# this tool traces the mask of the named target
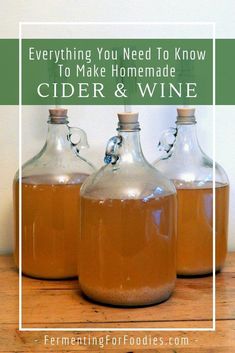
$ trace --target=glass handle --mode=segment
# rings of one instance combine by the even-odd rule
[[[68,127],[69,131],[68,135],[67,137],[70,142],[72,147],[76,154],[79,154],[80,149],[89,148],[88,142],[87,140],[87,136],[84,130],[81,129],[76,127]]]
[[[170,154],[169,153],[173,147],[176,140],[177,135],[178,131],[177,128],[174,128],[172,127],[164,131],[163,132],[160,138],[158,145],[158,150],[162,152],[162,151],[166,153],[166,154]]]
[[[115,136],[111,138],[110,138],[107,144],[104,160],[105,163],[108,164],[115,164],[119,158],[117,151],[120,146],[121,146],[122,140],[121,136]]]

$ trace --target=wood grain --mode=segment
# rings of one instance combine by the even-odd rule
[[[130,336],[135,339],[140,336],[144,337],[146,335],[158,338],[159,342],[162,337],[164,343],[168,342],[169,337],[177,339],[187,338],[188,342],[187,346],[178,345],[171,347],[158,345],[153,351],[153,346],[149,344],[143,347],[145,351],[152,348],[151,352],[163,352],[180,353],[187,352],[196,353],[209,352],[226,353],[235,351],[235,332],[234,321],[218,321],[216,332],[163,332],[156,332],[150,331],[146,333],[131,331],[127,333],[123,332],[106,332],[110,337],[114,336],[122,340],[125,335]],[[71,346],[62,345],[60,340],[57,345],[53,345],[45,344],[46,340],[45,337],[62,339],[62,337],[79,339],[87,338],[95,336],[97,341],[107,334],[103,332],[90,333],[72,332],[20,332],[11,325],[3,325],[0,337],[0,352],[70,352],[78,351],[99,352],[103,349],[96,346],[98,345],[89,346],[83,345],[69,345]],[[144,352],[137,344],[126,344],[125,347],[121,346],[119,348],[108,344],[103,351],[108,352],[133,352],[137,351]],[[141,328],[141,323],[136,326]]]
[[[56,290],[52,289],[32,290],[24,290],[23,293],[23,323],[28,324],[38,322],[48,323],[47,324],[56,322],[60,323],[67,322],[75,323],[80,322],[111,322],[159,321],[182,320],[191,320],[212,319],[212,296],[211,279],[205,279],[203,284],[199,284],[200,280],[194,283],[190,283],[184,280],[184,287],[180,280],[174,294],[167,302],[158,305],[142,308],[127,308],[123,309],[101,305],[90,302],[83,297],[78,287],[71,290]],[[225,314],[223,309],[223,316]]]
[[[109,344],[103,348],[96,345],[89,346],[83,345],[56,346],[44,344],[44,338],[46,334],[57,337],[91,337],[102,338],[106,333],[102,332],[62,332],[54,331],[50,332],[44,331],[37,332],[18,331],[18,275],[11,257],[0,257],[0,311],[1,315],[0,338],[0,352],[64,352],[68,353],[78,351],[116,353],[139,352],[192,353],[235,353],[235,253],[229,254],[223,273],[217,275],[216,279],[217,287],[217,317],[216,332],[151,331],[155,327],[170,328],[168,327],[180,328],[184,327],[191,328],[199,327],[206,328],[211,327],[212,303],[211,293],[212,287],[212,278],[208,277],[193,279],[178,279],[175,292],[169,301],[158,305],[144,308],[124,309],[109,307],[90,302],[81,296],[77,280],[67,281],[41,281],[28,278],[23,278],[23,325],[31,328],[48,327],[55,330],[58,326],[63,328],[77,327],[87,328],[91,327],[102,328],[109,326],[111,328],[145,328],[150,331],[107,332],[110,337],[122,338],[125,334],[135,339],[149,335],[153,337],[173,338],[180,339],[187,336],[189,342],[186,346],[182,344],[155,346],[149,344],[141,347],[137,344],[116,346]]]

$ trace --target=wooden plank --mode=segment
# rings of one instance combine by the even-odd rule
[[[180,348],[176,347],[176,348],[156,348],[152,350],[146,349],[148,350],[138,349],[133,350],[119,349],[105,349],[105,353],[230,353],[234,353],[234,348],[224,347],[226,348],[213,348],[215,349],[207,348],[200,348],[200,352],[199,352],[198,348],[192,349],[194,348]],[[92,348],[87,351],[88,350],[83,348],[83,349],[79,351],[89,352],[96,353],[100,353],[104,349],[98,350]],[[74,353],[74,350],[72,350],[66,351],[68,350],[62,352],[70,353]],[[24,353],[27,351],[17,351],[17,353]],[[1,352],[4,353],[13,353],[8,351],[9,352]],[[39,353],[44,353],[41,350],[40,352],[36,351]]]
[[[123,329],[131,331],[132,329],[139,328],[152,331],[152,329],[156,330],[160,327],[161,328],[168,328],[166,329],[172,328],[181,330],[183,328],[191,329],[200,328],[208,329],[208,330],[212,329],[212,321],[205,320],[201,321],[195,320],[189,321],[163,321],[162,322],[150,321],[146,322],[146,321],[140,322],[142,321],[126,322],[113,322],[109,323],[105,322],[97,323],[93,323],[94,329],[107,329],[111,331],[114,329]],[[91,323],[86,322],[84,323],[77,323],[79,326],[72,328],[71,323],[64,323],[62,328],[69,328],[78,332],[80,328],[83,328],[90,332],[89,330],[91,327]],[[57,323],[52,323],[41,329],[47,330],[47,328],[53,329],[57,329],[58,327]],[[37,322],[32,324],[30,324],[30,329],[35,328],[40,329]],[[29,328],[23,325],[24,330]]]
[[[171,332],[156,332],[150,331],[146,333],[133,331],[127,332],[106,332],[109,337],[107,344],[103,347],[98,346],[99,341],[107,335],[103,332],[40,332],[20,332],[12,325],[5,325],[1,327],[0,342],[0,352],[64,352],[68,353],[77,351],[98,352],[102,351],[106,352],[144,352],[150,349],[154,352],[177,353],[208,353],[216,352],[217,353],[234,353],[235,349],[235,321],[230,320],[226,321],[218,321],[216,332],[183,332],[179,331]],[[66,340],[75,337],[80,344],[62,344],[62,337],[66,338],[65,343],[72,343]],[[138,342],[139,337],[143,338],[147,336],[146,345],[139,346]],[[91,338],[91,346],[84,344],[84,337]],[[120,340],[120,346],[112,345],[112,339]],[[158,345],[152,345],[153,337],[158,338]],[[169,341],[170,336],[173,346],[170,346]],[[142,322],[135,326],[142,326]],[[55,342],[58,337],[58,344]],[[127,340],[123,337],[127,335]],[[164,345],[160,345],[163,340]],[[182,327],[183,322],[179,323]],[[49,339],[54,337],[53,341]],[[193,323],[188,324],[193,326]],[[54,345],[49,344],[53,342]],[[132,337],[131,341],[128,340]]]
[[[34,323],[44,324],[70,322],[72,325],[86,322],[97,323],[105,322],[109,323],[116,322],[154,321],[158,322],[162,321],[189,320],[210,320],[212,317],[212,298],[211,277],[196,279],[178,280],[176,289],[172,297],[166,302],[159,305],[143,308],[127,308],[123,309],[105,306],[87,301],[81,294],[80,290],[54,290],[48,289],[24,291],[23,310],[23,322],[28,325]],[[231,278],[231,275],[225,273],[217,275],[217,317],[222,319],[235,318],[234,298],[235,296],[235,278]]]
[[[38,318],[46,316],[47,309],[47,319],[51,328],[59,326],[57,319],[71,318],[75,321],[68,321],[63,323],[63,327],[72,327],[74,323],[87,328],[93,323],[88,320],[96,320],[93,324],[100,328],[107,327],[107,319],[111,319],[110,324],[117,328],[129,327],[136,328],[149,327],[148,333],[131,331],[126,334],[135,338],[149,334],[155,337],[189,337],[189,345],[159,346],[146,345],[141,347],[137,344],[116,346],[109,344],[103,348],[99,348],[95,345],[89,346],[81,345],[57,346],[45,345],[43,340],[46,333],[50,336],[61,337],[104,337],[104,332],[32,332],[21,332],[17,331],[18,313],[18,299],[17,284],[18,278],[11,257],[0,257],[0,276],[1,280],[0,299],[1,324],[0,329],[0,352],[10,353],[15,352],[63,352],[70,353],[78,351],[121,353],[133,352],[143,353],[147,352],[184,353],[235,353],[235,321],[230,319],[235,317],[234,299],[235,295],[235,254],[230,254],[223,273],[217,276],[217,314],[218,319],[216,332],[183,332],[179,331],[169,332],[155,332],[151,331],[159,322],[161,327],[210,327],[212,322],[205,318],[210,311],[207,307],[209,302],[208,296],[211,291],[211,277],[198,279],[178,280],[175,294],[169,301],[160,305],[146,308],[132,309],[123,309],[107,307],[92,303],[88,303],[84,298],[80,298],[77,281],[64,281],[60,282],[40,281],[29,279],[25,280],[24,300],[27,304],[29,317],[30,311],[28,299],[31,293],[31,305],[38,305],[42,299],[51,301],[43,303],[43,307],[36,308],[34,312],[41,315],[35,317],[37,322],[31,321],[30,325],[33,329],[39,325],[45,326],[43,322],[39,322]],[[127,333],[121,332],[107,332],[112,337],[121,337]],[[65,303],[59,300],[67,295],[70,303],[62,309]],[[184,318],[188,317],[185,322],[180,319],[174,319],[174,315],[180,315],[180,309]],[[190,316],[194,310],[198,316],[194,322]],[[164,320],[156,323],[156,319],[162,318]],[[52,316],[59,310],[60,315]],[[125,322],[117,322],[122,317]],[[52,303],[54,311],[49,308]],[[192,311],[186,312],[190,306]],[[66,311],[69,307],[69,317]],[[81,322],[84,317],[86,322]],[[55,316],[56,321],[52,322]],[[180,305],[175,302],[180,301]],[[77,317],[78,313],[82,317]]]
[[[0,315],[1,319],[0,320],[1,324],[12,323],[18,323],[18,313],[19,309],[18,300],[18,295],[17,293],[13,294],[7,293],[8,292],[4,293],[0,293]]]
[[[168,301],[160,305],[143,309],[121,309],[108,307],[88,302],[81,295],[76,284],[76,289],[64,287],[64,281],[55,285],[51,280],[49,286],[34,289],[26,287],[27,288],[24,292],[24,320],[31,323],[35,322],[42,323],[55,322],[56,320],[74,323],[81,322],[124,321],[128,321],[130,318],[134,321],[143,319],[147,320],[169,320],[169,316],[173,320],[211,319],[211,277],[197,279],[178,279],[176,290],[172,298]],[[217,317],[225,319],[230,318],[235,318],[235,310],[233,301],[235,296],[235,276],[231,273],[225,273],[217,275]],[[12,281],[8,288],[0,291],[0,298],[1,314],[3,322],[8,323],[18,323],[18,295],[17,288]],[[9,281],[3,274],[1,274],[2,283]],[[39,281],[30,280],[37,283]],[[17,277],[15,273],[15,281]]]
[[[28,289],[24,290],[23,295],[23,321],[25,325],[32,323],[47,324],[55,322],[61,323],[66,322],[74,323],[81,322],[107,322],[152,321],[187,320],[200,320],[204,319],[209,320],[212,318],[212,295],[211,278],[202,278],[193,282],[185,280],[178,280],[177,287],[172,297],[167,301],[159,305],[141,308],[120,308],[110,307],[93,303],[84,298],[79,290],[64,290],[44,289],[40,290]],[[223,310],[226,311],[226,305]]]

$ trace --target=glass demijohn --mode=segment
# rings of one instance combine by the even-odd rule
[[[84,147],[88,147],[86,135],[82,129],[68,127],[67,109],[58,108],[49,110],[50,114],[48,122],[48,133],[46,143],[40,152],[34,157],[23,165],[22,170],[22,270],[24,274],[37,278],[58,279],[73,277],[78,275],[77,261],[78,247],[78,241],[80,234],[80,188],[86,177],[94,171],[93,166],[79,155],[79,150]],[[14,193],[15,239],[15,261],[18,267],[19,255],[19,238],[18,234],[19,212],[19,176],[17,172],[13,183]]]
[[[189,108],[179,108],[176,124],[176,128],[171,128],[164,133],[158,147],[167,153],[160,161],[155,162],[156,169],[162,172],[174,182],[177,190],[178,209],[177,232],[177,275],[200,275],[211,274],[213,270],[213,162],[202,150],[198,142],[196,128],[195,109]],[[227,175],[220,165],[215,163],[215,174],[216,222],[215,228],[216,238],[216,271],[220,270],[224,265],[227,249],[228,218],[229,184]],[[174,142],[169,142],[171,136],[174,135]]]
[[[145,160],[140,144],[138,114],[133,113],[119,113],[118,135],[110,139],[107,146],[105,160],[106,165],[91,176],[87,178],[81,189],[81,206],[82,210],[80,254],[80,285],[83,292],[92,299],[103,303],[121,306],[141,306],[160,302],[167,299],[172,292],[175,284],[176,270],[175,266],[176,224],[176,193],[174,185]]]

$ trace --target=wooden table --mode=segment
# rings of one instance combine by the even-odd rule
[[[162,304],[143,308],[117,308],[105,306],[90,302],[84,298],[81,294],[77,280],[61,281],[44,281],[23,277],[23,327],[32,329],[39,328],[77,328],[79,329],[71,332],[51,331],[18,331],[18,274],[14,267],[13,261],[10,256],[0,256],[0,320],[1,324],[0,343],[0,352],[72,352],[76,351],[97,352],[137,352],[194,353],[235,353],[235,253],[229,253],[224,271],[216,276],[217,290],[216,321],[216,332],[181,331],[181,328],[212,328],[212,277],[208,277],[192,279],[177,279],[177,284],[175,292],[169,300]],[[103,348],[96,345],[75,344],[76,340],[87,339],[103,339],[104,337],[115,340],[120,340],[120,345],[116,346],[109,343]],[[97,329],[106,328],[129,328],[129,331],[108,332],[98,331],[80,332],[79,328],[91,328]],[[179,328],[177,331],[153,331],[152,328]],[[45,344],[45,339],[58,339],[58,345]],[[136,328],[144,328],[150,331],[132,331]],[[158,338],[158,343],[154,345],[149,341]],[[140,346],[137,342],[142,339],[146,339],[144,343]],[[70,346],[60,343],[64,337],[64,343],[69,342]],[[66,341],[69,337],[72,341]]]

